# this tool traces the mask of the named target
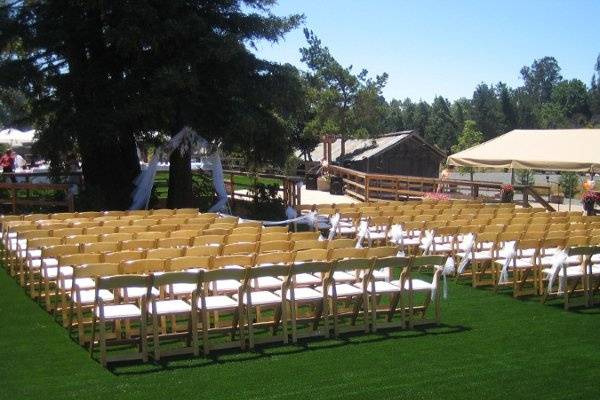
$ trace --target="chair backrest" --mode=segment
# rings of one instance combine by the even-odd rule
[[[260,226],[245,226],[239,225],[232,229],[231,233],[232,235],[243,234],[258,234],[262,231]]]
[[[214,216],[208,216],[200,215],[200,216],[189,218],[186,220],[186,224],[190,224],[207,225],[213,222],[214,220]]]
[[[109,234],[104,234],[100,236],[100,241],[117,242],[121,242],[126,240],[130,240],[134,237],[132,233],[111,233]]]
[[[170,271],[174,271],[190,269],[194,268],[210,270],[212,266],[212,257],[206,256],[181,256],[183,257],[178,257],[167,260],[166,269]]]
[[[304,250],[296,251],[294,255],[294,262],[318,261],[328,261],[328,249],[312,249],[308,249]]]
[[[383,246],[381,247],[375,247],[367,248],[367,258],[374,258],[395,257],[399,250],[397,246]]]
[[[272,252],[276,252],[287,251],[291,250],[292,242],[284,240],[266,241],[259,241],[258,253]]]
[[[129,274],[143,273],[158,272],[164,272],[166,268],[165,267],[165,260],[161,259],[150,259],[146,258],[146,259],[131,260],[127,261],[122,261],[120,266],[122,273]]]
[[[123,297],[125,301],[128,301],[126,288],[143,287],[147,288],[149,293],[152,281],[152,277],[148,275],[140,275],[128,274],[126,275],[103,276],[96,278],[96,287],[95,304],[98,304],[100,299],[99,290],[108,290],[123,289]],[[103,309],[100,309],[100,313],[102,313]]]
[[[193,247],[188,247],[184,249],[185,256],[216,256],[220,254],[221,250],[221,246],[191,246]]]
[[[272,265],[249,268],[247,269],[246,280],[255,279],[261,277],[269,276],[276,277],[282,276],[286,278],[290,276],[291,268],[291,264],[278,264]]]
[[[46,247],[60,245],[62,242],[62,238],[54,237],[43,237],[39,238],[32,238],[27,240],[27,250],[40,249]]]
[[[189,284],[193,284],[197,285],[197,287],[201,284],[204,271],[170,271],[159,274],[152,274],[152,284],[154,288],[159,288],[170,285],[181,283]]]
[[[158,224],[161,225],[178,225],[185,224],[187,219],[187,218],[183,216],[184,217],[169,217],[160,219]]]
[[[569,247],[567,250],[567,254],[570,256],[576,255],[580,255],[591,256],[600,253],[600,246],[581,246],[577,247]]]
[[[245,242],[243,243],[237,243],[227,244],[222,247],[221,251],[221,255],[225,256],[229,255],[240,254],[250,254],[256,252],[258,246],[258,242],[251,242],[249,243]]]
[[[212,226],[207,229],[203,229],[202,235],[207,236],[221,236],[223,237],[229,234],[231,230],[230,228],[215,228],[211,225]]]
[[[354,248],[356,245],[356,241],[357,240],[353,239],[339,238],[341,239],[336,239],[328,241],[328,249],[343,249]]]
[[[180,257],[183,253],[182,249],[176,248],[157,248],[155,249],[147,249],[145,252],[145,258],[158,259],[168,259],[178,257]]]
[[[147,231],[147,227],[142,225],[126,225],[128,226],[123,226],[117,227],[117,232],[124,233],[130,233],[137,234],[141,232],[145,232]]]
[[[225,222],[215,221],[210,225],[209,229],[220,229],[227,230],[229,233],[236,225],[236,223],[230,222]]]
[[[364,258],[353,258],[351,259],[340,259],[333,262],[332,267],[332,271],[365,271],[367,275],[372,269],[374,263],[374,259]]]
[[[571,237],[568,237],[566,241],[565,246],[568,248],[574,247],[587,246],[589,242],[589,238],[585,236],[575,236]]]
[[[179,225],[177,224],[165,224],[167,223],[163,224],[152,225],[148,227],[148,231],[161,232],[167,233],[179,229]]]
[[[117,219],[119,220],[112,219],[111,220],[107,220],[103,221],[103,226],[111,226],[115,227],[126,226],[131,224],[131,221],[129,220],[125,220]]]
[[[221,245],[224,243],[225,239],[225,235],[215,235],[205,234],[203,233],[202,235],[194,237],[192,243],[193,246],[217,245]]]
[[[314,273],[321,273],[323,278],[326,273],[330,272],[332,265],[332,263],[325,261],[310,261],[312,262],[307,262],[300,264],[292,264],[291,269],[291,274],[294,275],[305,273],[313,274]]]
[[[245,234],[234,234],[232,233],[226,237],[225,242],[226,244],[241,243],[253,243],[259,240],[259,234],[257,233]]]
[[[79,253],[75,254],[62,255],[58,259],[58,264],[61,266],[77,266],[85,264],[95,264],[101,262],[101,255],[98,253]]]
[[[147,249],[156,248],[156,240],[152,239],[133,239],[131,240],[126,240],[121,242],[121,250],[130,250]]]
[[[66,244],[75,244],[94,243],[99,241],[99,235],[89,234],[81,234],[83,235],[78,235],[68,236],[63,238],[63,243]]]
[[[169,235],[169,238],[183,238],[190,239],[201,234],[200,230],[192,229],[180,229],[182,230],[171,231]]]
[[[392,269],[403,269],[407,267],[412,259],[409,257],[398,257],[394,255],[387,257],[374,258],[372,267],[375,269],[391,268]]]
[[[162,209],[158,209],[148,210],[150,211],[150,215],[155,216],[170,216],[176,213],[174,209],[168,209],[164,208]]]
[[[169,238],[165,238],[157,239],[156,244],[157,247],[176,247],[180,248],[189,246],[192,240],[191,238],[179,237],[167,237]]]
[[[73,269],[73,279],[89,277],[93,278],[101,276],[109,276],[116,275],[120,274],[119,263],[92,263],[90,264],[84,264],[77,267]]]
[[[263,232],[260,237],[260,240],[265,242],[270,241],[288,241],[289,237],[290,236],[288,232]]]
[[[101,235],[113,233],[117,232],[115,227],[105,226],[96,226],[92,227],[84,228],[84,234],[90,234]]]
[[[213,258],[212,268],[216,269],[221,268],[228,266],[251,267],[254,262],[254,255],[221,255]]]
[[[204,272],[202,276],[202,283],[209,284],[221,280],[236,280],[241,282],[245,280],[247,268],[221,268],[219,269],[214,269]],[[207,285],[204,289],[208,289]]]
[[[320,241],[316,239],[313,239],[309,240],[303,240],[293,241],[292,249],[296,251],[304,250],[309,249],[326,249],[328,245],[328,241]]]
[[[120,246],[120,242],[97,242],[93,243],[85,243],[81,244],[81,253],[100,253],[115,252],[119,250]]]
[[[337,249],[333,249],[329,250],[328,259],[331,260],[336,260],[356,258],[362,258],[366,257],[368,249],[366,248],[339,248]]]
[[[61,229],[54,229],[50,231],[50,235],[52,236],[59,237],[63,237],[75,235],[79,235],[83,234],[83,228],[63,228]]]
[[[316,240],[319,238],[320,234],[319,232],[314,232],[310,231],[312,232],[291,232],[290,234],[290,238],[288,238],[292,241],[312,240]]]
[[[143,258],[144,252],[140,250],[127,250],[125,251],[120,251],[109,253],[105,253],[103,256],[103,262],[108,263],[119,263],[126,260],[134,260]]]
[[[57,258],[64,255],[73,254],[79,253],[79,245],[73,244],[66,245],[62,244],[62,245],[51,246],[42,248],[42,255],[41,253],[42,258]]]
[[[280,252],[262,253],[257,254],[254,261],[255,265],[276,264],[290,264],[293,260],[294,254],[288,250],[284,252]]]
[[[444,266],[447,258],[446,256],[432,255],[434,256],[421,256],[413,257],[410,262],[410,266],[419,268],[426,266]]]
[[[196,208],[177,208],[179,209],[175,209],[175,215],[180,215],[193,216],[195,217],[199,215],[199,210]]]
[[[71,227],[84,229],[84,234],[86,228],[96,227],[100,226],[100,224],[96,222],[92,221],[88,221],[84,222],[73,222],[71,223]]]
[[[273,233],[289,233],[288,227],[286,226],[267,226],[263,227],[261,232],[262,234]]]

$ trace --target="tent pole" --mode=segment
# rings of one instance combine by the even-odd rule
[[[515,181],[514,173],[514,169],[512,167],[510,168],[511,174],[511,185],[514,185]]]

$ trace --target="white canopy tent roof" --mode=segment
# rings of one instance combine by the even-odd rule
[[[22,146],[28,144],[34,143],[35,130],[31,130],[23,132],[17,129],[12,128],[8,128],[0,131],[0,143],[6,144],[10,146]]]
[[[557,129],[555,130],[514,130],[488,141],[452,155],[448,157],[448,164],[457,166],[483,168],[504,168],[546,170],[583,172],[600,172],[600,129]]]

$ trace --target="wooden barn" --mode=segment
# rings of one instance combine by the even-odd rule
[[[428,177],[438,177],[440,164],[446,159],[446,154],[434,145],[427,143],[415,130],[390,133],[371,139],[350,139],[345,142],[345,155],[341,157],[341,139],[319,145],[311,154],[312,160],[318,161],[324,158],[328,160],[328,153],[331,154],[330,162],[334,164],[365,172],[374,173]]]

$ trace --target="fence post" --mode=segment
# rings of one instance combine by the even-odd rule
[[[529,195],[528,191],[528,187],[526,186],[524,186],[522,190],[523,196],[523,206],[525,207],[529,207],[528,195]]]
[[[231,201],[233,202],[235,194],[235,190],[234,175],[233,173],[230,173],[230,178],[231,196]]]
[[[69,192],[71,191],[67,189],[66,191],[67,195],[67,204],[69,212],[74,212],[75,210],[74,201],[74,197],[73,193]]]

